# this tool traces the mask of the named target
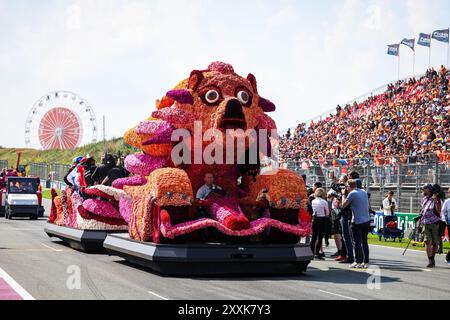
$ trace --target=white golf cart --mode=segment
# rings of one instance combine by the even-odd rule
[[[10,220],[14,217],[28,217],[32,220],[37,220],[43,210],[42,209],[37,195],[38,189],[38,178],[20,177],[8,177],[6,181],[5,213],[5,218]]]

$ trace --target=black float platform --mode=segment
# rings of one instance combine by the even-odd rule
[[[286,245],[243,245],[235,244],[231,245],[221,244],[156,244],[131,240],[127,234],[109,234],[103,244],[108,254],[120,256],[130,262],[145,267],[150,268],[159,273],[169,275],[221,275],[232,274],[253,275],[270,274],[274,275],[281,274],[298,274],[306,271],[308,265],[313,258],[310,247],[304,244]]]
[[[106,238],[108,234],[115,233],[127,233],[127,231],[121,231],[113,230],[115,231],[93,230],[83,230],[61,226],[56,225],[51,223],[46,223],[44,230],[49,237],[56,237],[69,244],[72,249],[81,250],[85,252],[105,252],[103,245],[103,243]]]

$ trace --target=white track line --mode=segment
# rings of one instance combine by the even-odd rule
[[[35,300],[35,298],[33,297],[21,286],[10,276],[1,268],[0,269],[0,278],[3,278],[10,287],[19,295],[25,300]]]
[[[169,299],[162,296],[151,291],[147,291],[148,293],[153,295],[163,300],[169,300]]]
[[[342,295],[335,293],[330,292],[322,290],[319,289],[318,291],[328,294],[335,296],[336,296],[347,299],[352,300],[358,300],[358,299],[347,296]]]
[[[380,248],[386,248],[391,249],[404,251],[405,249],[406,248],[391,247],[387,246],[379,245],[370,244],[369,246],[372,246]],[[407,252],[412,252],[424,254],[424,252],[425,251],[412,248],[408,248]]]
[[[61,252],[64,250],[58,249],[56,249],[43,243],[41,243],[41,245],[52,250],[56,252]]]

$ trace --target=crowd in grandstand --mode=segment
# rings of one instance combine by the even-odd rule
[[[372,96],[360,103],[347,104],[343,107],[338,105],[335,114],[331,114],[325,118],[309,124],[300,123],[292,133],[290,129],[280,140],[280,154],[283,162],[313,160],[324,161],[328,159],[346,159],[350,161],[357,161],[361,159],[374,158],[376,164],[386,164],[412,157],[420,157],[432,155],[442,161],[450,161],[450,96],[449,85],[450,73],[443,65],[439,71],[432,69],[427,70],[426,74],[418,79],[412,78],[406,81],[401,81],[388,85],[386,91],[378,95]]]

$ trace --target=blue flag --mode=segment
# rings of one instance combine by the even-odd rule
[[[432,34],[432,38],[441,42],[444,42],[449,43],[449,29],[447,28],[448,29],[438,30],[434,31]]]
[[[401,44],[405,45],[410,48],[414,51],[415,51],[414,44],[415,46],[415,41],[414,37],[413,39],[408,39],[404,38],[401,42]]]
[[[388,45],[388,50],[387,54],[390,55],[398,56],[399,54],[399,44],[391,44],[393,45]]]
[[[420,33],[419,38],[417,44],[423,46],[430,47],[431,43],[431,36],[430,34]]]

